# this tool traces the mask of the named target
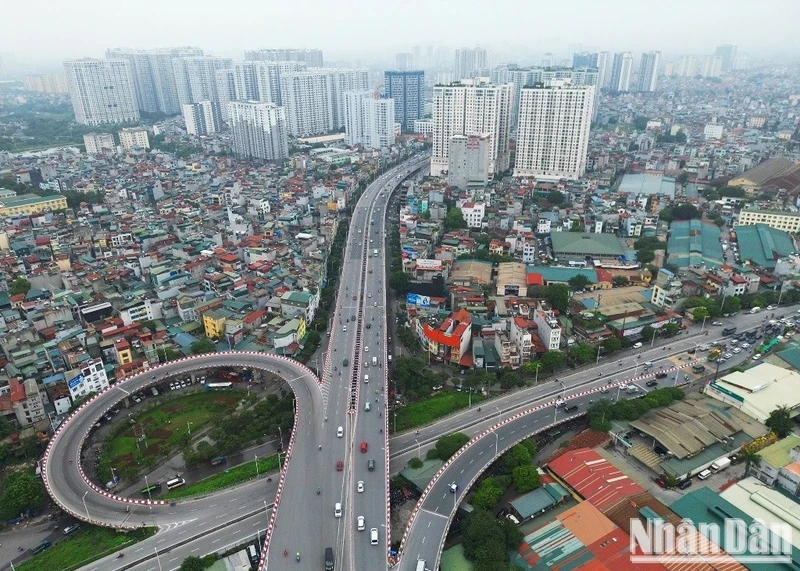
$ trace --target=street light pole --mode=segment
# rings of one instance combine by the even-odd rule
[[[654,329],[653,332],[653,334],[651,340],[651,348],[654,346],[654,342],[656,334],[658,330]]]
[[[151,503],[152,501],[152,497],[151,492],[146,474],[145,473],[145,478],[146,488],[148,492],[148,498]]]
[[[258,459],[256,454],[254,454],[254,459],[256,471],[256,475],[257,479],[259,475],[258,467],[258,463],[257,461]]]
[[[159,571],[163,571],[163,569],[161,565],[160,560],[159,554],[156,547],[154,547],[154,549],[158,565],[159,569]]]
[[[191,436],[191,427],[192,422],[188,421],[187,420],[187,425],[188,435]]]
[[[601,345],[598,345],[596,361],[596,364],[600,363],[599,362],[601,349]]]
[[[499,449],[499,436],[496,431],[497,430],[492,431],[494,432],[496,439],[496,444],[495,457],[499,456],[498,455]]]

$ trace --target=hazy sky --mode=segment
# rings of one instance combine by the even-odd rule
[[[588,49],[645,51],[655,49],[668,53],[710,53],[718,43],[737,43],[741,52],[800,54],[800,0],[551,0],[242,0],[140,0],[133,2],[86,0],[2,0],[0,10],[4,24],[0,42],[0,52],[12,52],[18,62],[53,62],[72,57],[103,56],[106,47],[151,47],[197,45],[211,54],[243,58],[243,49],[266,47],[317,47],[323,49],[326,60],[362,58],[366,63],[388,59],[397,51],[410,51],[412,45],[470,46],[478,44],[488,49],[495,63],[517,52],[522,63],[549,50],[565,58],[568,44],[581,44]]]

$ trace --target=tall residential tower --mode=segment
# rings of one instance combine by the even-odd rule
[[[138,122],[140,117],[130,65],[126,60],[113,60],[81,59],[64,62],[65,75],[77,123],[88,125],[97,125],[109,123]]]
[[[404,132],[413,132],[414,122],[424,116],[424,71],[420,70],[413,71],[385,71],[385,95],[394,101],[395,107],[395,120],[401,124]]]
[[[657,82],[658,72],[660,61],[660,51],[651,51],[651,52],[642,53],[637,84],[637,91],[642,92],[651,92],[655,91]]]
[[[232,147],[235,154],[241,157],[277,161],[282,160],[288,157],[288,144],[285,109],[271,103],[259,102],[230,102],[229,107],[230,124],[232,135]]]

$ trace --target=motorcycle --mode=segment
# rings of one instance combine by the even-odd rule
[[[319,488],[317,488],[317,495],[320,495],[321,491],[321,489]]]
[[[299,563],[300,559],[300,552],[297,552],[296,557],[296,559]]]

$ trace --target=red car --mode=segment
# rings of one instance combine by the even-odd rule
[[[368,445],[366,441],[365,441],[361,443],[360,448],[362,453],[366,453],[368,449]]]
[[[336,468],[337,472],[341,472],[343,469],[343,462],[342,460],[338,460],[336,464]]]

